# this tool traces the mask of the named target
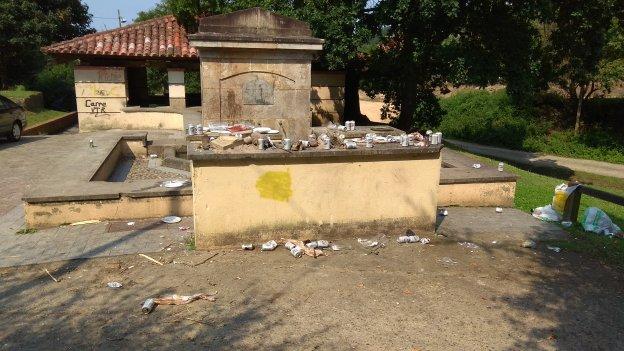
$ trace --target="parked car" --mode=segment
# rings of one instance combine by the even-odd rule
[[[23,108],[17,104],[0,94],[0,136],[6,136],[11,141],[19,141],[21,138],[23,129],[26,127],[26,115]]]

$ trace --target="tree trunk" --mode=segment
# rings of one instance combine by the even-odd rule
[[[343,120],[354,120],[359,125],[362,121],[359,98],[359,89],[360,75],[359,68],[356,62],[349,61],[346,66],[345,79],[344,111]]]
[[[583,97],[581,94],[581,96],[577,98],[576,116],[575,119],[575,126],[574,128],[575,134],[578,134],[580,130],[581,123],[582,107],[583,101]]]
[[[585,95],[586,89],[584,86],[580,86],[579,89],[578,93],[576,94],[577,98],[576,104],[575,125],[574,130],[575,134],[578,134],[580,130],[581,122],[582,110],[582,106]]]

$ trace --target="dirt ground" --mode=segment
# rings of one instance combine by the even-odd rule
[[[623,350],[624,343],[624,273],[568,252],[556,253],[540,246],[536,250],[493,244],[475,249],[462,246],[452,240],[441,237],[432,241],[432,245],[390,243],[376,254],[364,249],[353,239],[340,242],[352,246],[351,250],[329,253],[328,257],[295,259],[281,246],[275,252],[241,251],[234,249],[206,252],[178,250],[149,255],[166,263],[161,267],[137,255],[0,269],[0,349],[13,350],[56,349],[78,350],[157,349],[193,350],[198,349],[349,350]],[[141,314],[140,305],[145,298],[173,293],[190,294],[199,292],[218,293],[216,302],[200,300],[184,306],[158,306],[150,315]],[[124,287],[112,290],[105,285],[111,281],[120,281]],[[55,283],[44,271],[45,267],[61,282]],[[215,258],[193,267],[215,253]]]

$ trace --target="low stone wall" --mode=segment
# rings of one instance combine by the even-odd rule
[[[75,111],[67,114],[63,116],[40,123],[35,125],[29,126],[23,131],[23,135],[31,135],[52,134],[60,132],[69,128],[77,124],[78,122],[78,115]]]
[[[189,147],[189,154],[193,162],[192,168],[194,213],[196,244],[200,249],[252,240],[256,241],[283,236],[294,236],[312,238],[319,235],[325,238],[346,235],[361,236],[393,230],[392,234],[399,234],[410,228],[432,233],[435,226],[440,165],[439,151],[433,150],[429,153],[397,154],[373,154],[379,150],[358,150],[351,156],[344,150],[336,151],[336,155],[322,156],[323,152],[316,152],[317,156],[306,157],[305,153],[280,154],[281,158],[265,159],[252,156],[237,160],[198,160]]]
[[[24,208],[26,225],[30,228],[42,228],[95,219],[103,221],[110,220],[122,220],[156,218],[170,215],[185,216],[192,216],[192,195],[182,195],[162,196],[140,197],[122,196],[117,199],[101,200],[67,201],[43,202],[25,202]]]
[[[513,207],[514,203],[516,184],[515,180],[506,182],[472,183],[440,184],[438,192],[438,202],[439,206],[486,207]]]
[[[136,130],[157,129],[184,130],[184,121],[182,113],[167,109],[168,110],[158,111],[146,109],[141,109],[133,110],[129,108],[123,110],[119,113],[103,114],[99,115],[91,114],[81,114],[79,120],[80,132],[114,129]]]

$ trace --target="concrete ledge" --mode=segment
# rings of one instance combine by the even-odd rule
[[[514,203],[516,184],[515,180],[510,182],[468,183],[441,184],[438,189],[438,206],[486,207],[513,207]]]
[[[135,198],[123,196],[115,200],[66,201],[60,202],[32,203],[26,203],[24,208],[26,225],[30,228],[38,228],[51,227],[80,221],[96,219],[103,221],[110,220],[125,220],[161,217],[169,215],[186,216],[192,215],[192,194],[183,196],[155,197],[143,197]]]
[[[43,122],[30,126],[29,126],[23,131],[23,135],[32,135],[51,134],[59,132],[64,130],[78,123],[78,114],[74,111],[62,116]]]

